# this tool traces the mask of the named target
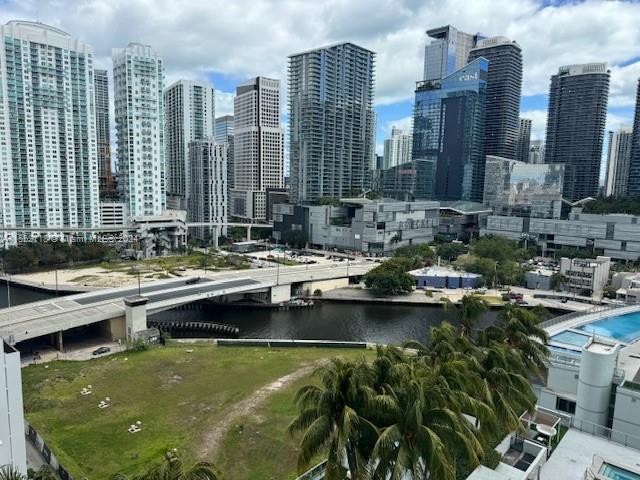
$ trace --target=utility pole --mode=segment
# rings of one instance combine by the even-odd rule
[[[55,286],[56,298],[58,295],[58,270],[56,266],[55,273]]]
[[[137,274],[138,286],[138,296],[141,296],[141,284],[140,275],[140,271],[139,266],[136,270]]]

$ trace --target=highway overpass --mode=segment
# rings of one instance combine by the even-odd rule
[[[138,325],[138,330],[131,332],[130,327],[127,299],[143,297],[147,301],[134,309],[144,311],[144,324],[147,315],[170,309],[182,305],[208,299],[224,299],[234,295],[244,295],[261,292],[270,303],[281,303],[290,300],[294,286],[307,291],[313,291],[317,288],[323,289],[347,285],[349,277],[362,275],[378,264],[362,261],[344,265],[311,265],[245,270],[230,272],[215,272],[192,284],[187,277],[142,283],[139,289],[137,285],[89,292],[36,302],[0,310],[0,337],[4,337],[11,344],[48,335],[57,335],[53,342],[62,345],[62,332],[75,328],[99,323],[103,336],[116,340],[124,340],[143,328]]]

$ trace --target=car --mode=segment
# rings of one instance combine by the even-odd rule
[[[108,353],[112,350],[108,347],[104,347],[104,346],[97,349],[92,352],[92,355],[96,356]]]
[[[563,304],[568,302],[568,299],[566,298],[562,298],[561,303],[563,303]]]
[[[525,300],[521,299],[517,299],[519,300],[516,300],[516,304],[519,305],[528,305],[528,304]]]
[[[198,283],[200,281],[200,277],[193,277],[195,278],[190,278],[185,281],[185,284],[190,285]]]

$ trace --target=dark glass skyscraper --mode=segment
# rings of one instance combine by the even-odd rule
[[[503,36],[484,39],[478,42],[477,47],[469,51],[469,62],[482,57],[489,61],[486,91],[486,109],[484,133],[484,155],[493,155],[512,159],[516,159],[516,151],[518,140],[520,104],[522,86],[523,68],[521,48],[517,43]]]
[[[629,174],[627,186],[627,196],[640,197],[640,78],[638,82],[634,120],[633,126],[631,151],[629,169]]]
[[[98,157],[98,169],[100,196],[111,197],[115,194],[115,187],[111,165],[110,140],[109,98],[108,85],[108,75],[106,70],[94,69],[94,76],[95,105],[96,119],[96,133]]]
[[[482,144],[484,136],[486,82],[488,70],[488,62],[483,58],[479,58],[441,80],[417,82],[414,117],[413,160],[423,159],[435,161],[434,198],[440,200],[465,200],[482,201],[484,181],[484,158],[482,150]]]
[[[518,137],[516,152],[516,160],[526,163],[530,162],[529,161],[529,155],[531,139],[531,131],[532,123],[531,119],[524,118],[520,118]]]
[[[336,197],[347,196],[370,188],[375,151],[375,114],[373,109],[374,89],[374,67],[375,53],[351,43],[341,43],[296,54],[289,56],[289,103],[291,191],[293,201],[315,200],[321,197]]]
[[[546,138],[545,163],[565,163],[565,172],[563,196],[573,202],[588,197],[596,197],[598,193],[599,179],[607,109],[610,73],[605,62],[560,67],[558,74],[551,76]]]

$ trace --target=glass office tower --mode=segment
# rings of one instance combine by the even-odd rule
[[[484,157],[482,153],[484,132],[486,83],[488,68],[488,61],[482,57],[440,80],[418,82],[415,94],[413,149],[413,158],[431,160],[435,161],[434,198],[440,200],[469,200],[481,202],[484,183]]]

